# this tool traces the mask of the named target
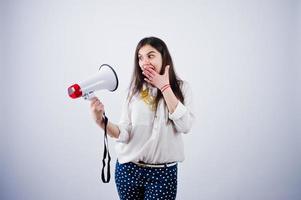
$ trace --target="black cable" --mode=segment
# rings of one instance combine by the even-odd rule
[[[104,151],[102,163],[103,165],[102,169],[101,178],[104,183],[109,183],[111,175],[110,172],[110,163],[111,159],[109,151],[108,141],[107,134],[107,130],[108,118],[107,118],[104,113],[103,118],[104,116],[104,125],[105,123],[104,130]],[[106,159],[106,158],[108,154],[107,167],[107,178],[106,180],[105,175]]]

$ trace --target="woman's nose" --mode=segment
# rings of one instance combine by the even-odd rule
[[[142,62],[144,63],[142,64],[149,64],[149,59],[148,58],[144,58]]]
[[[150,63],[149,59],[145,58],[147,59],[143,59],[141,65],[142,63],[143,68],[145,68],[145,66],[150,64]]]

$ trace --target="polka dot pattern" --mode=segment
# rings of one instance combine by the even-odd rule
[[[116,166],[115,173],[115,180],[119,196],[121,200],[172,200],[176,199],[177,187],[177,165],[161,168],[142,167],[132,163],[119,164],[117,160]]]

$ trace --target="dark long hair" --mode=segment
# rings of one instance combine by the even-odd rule
[[[161,39],[154,37],[146,37],[141,40],[138,44],[135,51],[134,64],[134,68],[133,72],[129,89],[128,97],[130,101],[133,96],[141,91],[142,87],[143,87],[144,79],[145,78],[139,65],[138,53],[140,49],[141,48],[146,45],[149,45],[156,49],[161,54],[162,58],[162,67],[160,73],[161,75],[164,74],[165,69],[168,64],[170,66],[169,71],[169,79],[170,85],[174,93],[179,100],[183,103],[184,103],[184,97],[180,87],[183,82],[176,74],[174,68],[173,62],[170,54],[166,44]],[[163,96],[159,89],[155,100],[157,106],[159,101]]]

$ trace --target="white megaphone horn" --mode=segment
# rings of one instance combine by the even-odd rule
[[[102,64],[99,69],[98,73],[97,74],[82,82],[77,84],[74,84],[68,88],[68,93],[71,98],[75,98],[84,97],[84,99],[90,99],[95,96],[94,95],[94,91],[105,89],[106,89],[113,92],[114,91],[118,88],[118,78],[116,73],[112,67],[110,65],[106,64]]]

